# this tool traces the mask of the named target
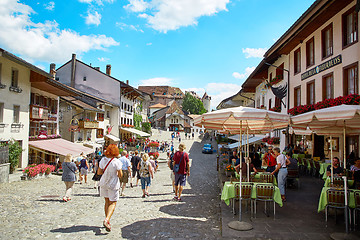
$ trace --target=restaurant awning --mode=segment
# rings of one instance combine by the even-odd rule
[[[68,154],[72,154],[74,157],[78,156],[82,153],[86,154],[91,154],[93,151],[93,149],[68,141],[64,139],[59,138],[57,139],[51,139],[34,141],[30,141],[29,143],[30,147],[37,149],[44,150],[55,153],[60,155],[65,156]]]
[[[148,137],[151,135],[147,133],[133,128],[119,128],[122,130],[132,133],[136,134],[142,137]]]
[[[117,137],[111,134],[108,134],[104,136],[114,141],[115,142],[120,142],[120,139]]]

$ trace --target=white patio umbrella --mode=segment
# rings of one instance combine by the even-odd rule
[[[266,110],[247,107],[234,107],[206,113],[194,120],[194,124],[197,126],[202,126],[206,128],[222,131],[225,131],[232,134],[240,134],[239,144],[240,160],[242,157],[242,151],[240,151],[242,147],[242,133],[247,130],[247,136],[249,132],[253,134],[269,132],[276,129],[286,128],[289,123],[289,117],[288,115]],[[242,172],[240,168],[240,188],[239,211],[239,221],[230,222],[228,227],[238,230],[248,230],[252,229],[251,224],[242,221],[241,200],[242,187],[241,184]]]

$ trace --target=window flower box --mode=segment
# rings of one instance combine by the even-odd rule
[[[21,93],[22,91],[22,89],[18,87],[10,86],[9,89],[9,91],[12,91],[17,93]]]

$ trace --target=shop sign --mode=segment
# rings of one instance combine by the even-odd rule
[[[342,57],[341,55],[337,55],[339,56],[333,58],[322,64],[318,65],[318,66],[311,69],[302,74],[301,75],[301,80],[304,80],[308,78],[321,72],[331,68],[341,63],[342,63]]]

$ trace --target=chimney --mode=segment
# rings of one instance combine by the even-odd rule
[[[126,80],[126,84],[129,85],[129,80]]]
[[[111,74],[111,65],[109,64],[107,65],[106,66],[106,74],[110,76]]]
[[[71,87],[75,87],[75,79],[76,63],[76,54],[72,54],[71,69],[71,81],[70,85]]]
[[[53,77],[55,79],[56,72],[55,67],[56,69],[56,64],[55,63],[51,63],[50,66],[50,73]]]

